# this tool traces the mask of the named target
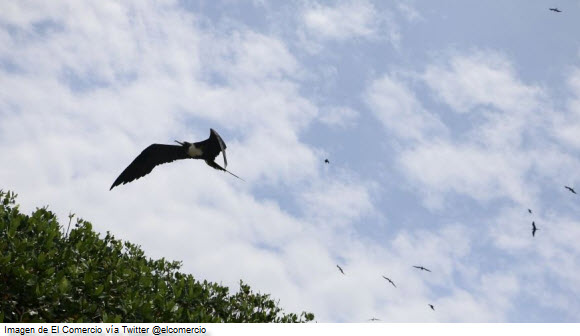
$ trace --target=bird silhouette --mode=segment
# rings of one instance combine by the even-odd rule
[[[396,288],[396,286],[394,282],[390,279],[383,275],[382,277],[388,281]]]
[[[380,321],[380,319],[373,317],[372,318],[367,321]]]
[[[435,310],[433,305],[432,304],[428,304],[429,307],[433,310]]]
[[[225,169],[227,166],[227,160],[225,151],[226,145],[218,133],[214,130],[210,128],[210,137],[203,141],[192,143],[175,141],[180,145],[153,144],[142,151],[118,177],[111,186],[110,190],[119,185],[128,183],[140,178],[148,174],[158,165],[184,159],[202,159],[211,167],[215,169],[227,172],[238,178],[239,177]],[[224,161],[224,167],[222,167],[215,162],[215,159],[221,151]]]
[[[565,186],[565,188],[569,190],[571,192],[575,194],[577,194],[574,189],[568,186]]]
[[[550,11],[552,11],[560,13],[562,11],[557,8],[549,8]]]
[[[413,267],[424,271],[431,272],[430,270],[422,266],[413,266]]]
[[[344,275],[345,274],[342,268],[338,265],[336,265],[340,272]]]
[[[530,209],[528,209],[528,211],[531,215],[532,214],[532,210]]]
[[[535,232],[539,230],[540,229],[537,229],[534,220],[532,223],[532,234],[534,238],[535,236]]]
[[[329,159],[326,158],[324,162],[327,164],[329,164],[330,163]]]

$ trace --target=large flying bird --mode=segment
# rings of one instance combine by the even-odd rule
[[[433,305],[432,304],[428,304],[429,307],[433,310],[435,310]]]
[[[575,190],[572,188],[568,186],[565,186],[565,188],[569,190],[571,192],[575,194],[576,194]]]
[[[550,11],[552,11],[560,13],[562,11],[557,8],[549,8]]]
[[[396,289],[396,286],[394,282],[390,279],[386,277],[383,275],[382,277],[392,284]]]
[[[413,267],[424,271],[431,272],[430,270],[422,266],[413,266]]]
[[[345,274],[342,268],[338,265],[336,265],[340,272],[344,275]]]
[[[538,229],[537,229],[534,220],[532,223],[532,234],[534,238],[536,231],[540,230]]]
[[[110,190],[119,185],[128,183],[140,178],[148,174],[158,165],[184,159],[202,159],[211,167],[215,169],[227,172],[238,178],[239,177],[226,170],[227,164],[227,160],[225,151],[226,145],[218,133],[214,130],[210,128],[210,135],[208,139],[198,142],[192,143],[175,141],[180,145],[154,144],[151,145],[141,152],[133,161],[119,176],[112,185]],[[215,162],[215,159],[221,151],[224,161],[224,167],[222,167]]]

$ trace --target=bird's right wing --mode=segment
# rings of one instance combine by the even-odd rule
[[[226,153],[225,151],[227,147],[225,144],[225,143],[221,137],[215,130],[210,128],[210,138],[213,136],[215,136],[219,145],[222,154],[224,159],[224,168],[227,168],[227,162]]]
[[[143,150],[133,161],[119,176],[115,181],[111,187],[110,190],[121,184],[125,184],[149,174],[155,166],[162,164],[171,162],[176,160],[190,158],[183,146],[177,145],[153,144]]]

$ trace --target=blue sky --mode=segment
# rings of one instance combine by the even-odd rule
[[[71,210],[94,224],[95,229],[141,245],[148,255],[183,261],[183,271],[236,288],[239,278],[276,298],[287,311],[312,311],[319,322],[361,322],[373,317],[392,322],[580,322],[580,198],[564,189],[564,185],[580,187],[580,20],[580,1],[384,1],[290,2],[242,1],[134,1],[1,2],[0,7],[0,122],[1,188],[16,191],[25,212],[47,204],[64,220]],[[217,130],[228,144],[228,168],[247,182],[211,169],[197,161],[178,162],[158,167],[143,179],[108,191],[117,175],[149,144],[205,140],[211,127]],[[416,271],[411,265],[425,265],[432,273]],[[539,226],[535,239],[531,235],[531,221]],[[387,283],[381,276],[392,278],[397,288]],[[548,7],[559,7],[563,13],[550,12]]]

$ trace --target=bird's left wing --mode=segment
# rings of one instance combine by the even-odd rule
[[[153,144],[143,150],[133,161],[119,176],[115,181],[111,187],[110,190],[119,185],[127,183],[140,178],[150,173],[155,166],[181,159],[190,158],[183,146],[177,145]]]

